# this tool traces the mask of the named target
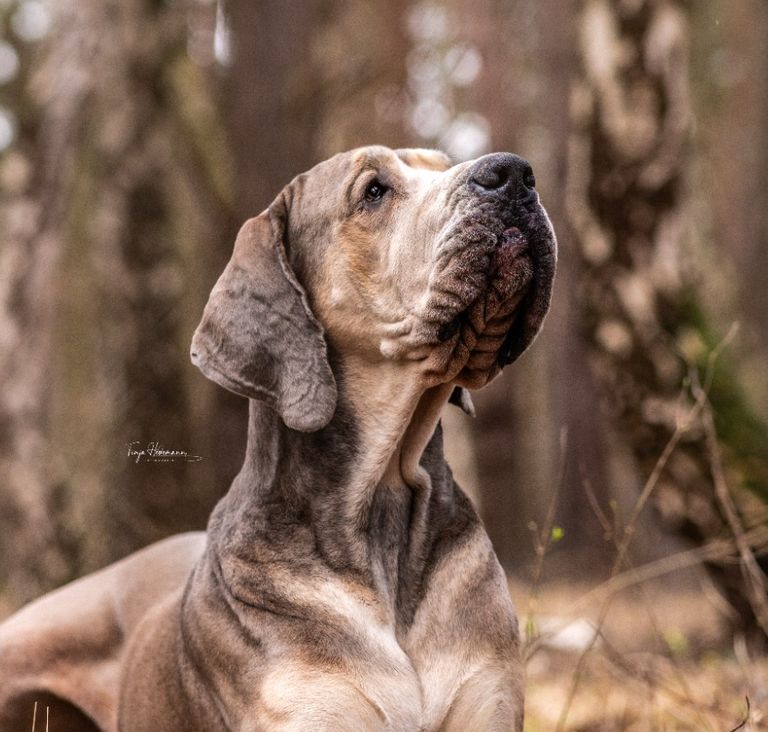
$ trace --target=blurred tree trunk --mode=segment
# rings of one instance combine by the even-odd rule
[[[195,442],[191,414],[205,412],[205,400],[191,384],[186,355],[192,328],[206,295],[195,286],[226,221],[226,176],[216,144],[214,111],[200,93],[204,84],[186,55],[186,21],[184,4],[158,4],[150,0],[90,1],[57,3],[54,29],[32,81],[30,118],[39,119],[32,146],[21,152],[34,173],[28,185],[4,197],[1,212],[8,237],[3,246],[5,282],[1,315],[3,392],[0,413],[4,505],[0,513],[0,576],[11,604],[19,602],[167,534],[203,524],[210,505],[223,488],[208,470],[211,463],[136,464],[127,458],[127,443],[157,441],[166,447],[205,454]]]
[[[603,533],[586,494],[587,489],[592,491],[597,500],[606,503],[612,498],[607,439],[611,427],[595,406],[600,398],[599,388],[589,366],[589,348],[582,335],[582,317],[579,294],[579,258],[575,237],[566,210],[566,187],[568,164],[568,143],[570,131],[569,109],[573,72],[578,63],[576,28],[578,3],[558,0],[543,0],[539,7],[537,26],[542,45],[543,66],[537,99],[543,112],[541,124],[555,145],[539,144],[548,150],[549,158],[542,189],[543,200],[555,222],[559,246],[558,276],[551,314],[543,338],[548,350],[548,364],[552,392],[550,399],[553,421],[562,431],[562,443],[558,457],[562,483],[559,487],[556,519],[564,529],[564,537],[554,550],[567,560],[556,570],[570,574],[578,567],[582,576],[603,572],[611,559],[603,544],[594,540]],[[553,26],[559,29],[558,33],[551,32]]]
[[[754,203],[765,199],[768,188],[768,55],[765,51],[765,39],[768,32],[768,4],[754,0],[728,6],[728,12],[724,14],[728,46],[732,55],[723,59],[721,84],[727,88],[725,110],[720,119],[719,134],[715,148],[716,181],[721,185],[715,202],[721,211],[722,236],[736,255],[740,274],[743,278],[742,297],[744,309],[755,323],[763,359],[768,355],[768,288],[764,287],[764,278],[768,268],[768,208]],[[735,191],[741,191],[738,215],[729,207]]]
[[[582,63],[581,76],[572,94],[573,131],[569,145],[568,210],[580,266],[578,294],[591,371],[617,434],[609,452],[618,476],[637,475],[640,490],[693,403],[686,386],[691,361],[703,376],[708,356],[718,340],[683,262],[686,202],[684,187],[690,119],[687,3],[675,0],[616,3],[605,0],[588,0],[582,7],[578,31]],[[703,420],[697,417],[681,436],[662,471],[653,496],[664,523],[687,540],[699,544],[731,532],[713,486],[713,453],[707,443]],[[730,477],[767,494],[765,447],[760,447],[760,430],[741,399],[724,357],[716,372],[710,396],[716,415],[721,415],[721,444],[731,465]],[[735,556],[709,568],[736,608],[745,628],[755,620],[749,600],[753,592]],[[736,423],[738,435],[727,428]]]
[[[768,418],[768,380],[765,376],[765,363],[768,358],[768,289],[762,285],[768,266],[768,207],[755,204],[765,198],[768,186],[768,55],[765,51],[765,38],[768,33],[768,5],[762,0],[747,0],[730,4],[720,1],[692,8],[694,51],[692,68],[698,105],[695,111],[702,122],[696,129],[697,142],[708,154],[697,161],[694,197],[698,199],[699,224],[717,242],[717,251],[732,253],[733,259],[709,288],[712,297],[730,306],[726,312],[738,309],[745,315],[740,341],[738,371],[749,390],[750,402],[764,419]]]
[[[396,146],[404,144],[403,126],[406,46],[403,30],[405,0],[376,4],[359,3],[352,0],[269,0],[257,4],[246,0],[225,0],[226,16],[232,39],[232,60],[223,83],[224,116],[235,162],[236,209],[241,219],[260,212],[294,176],[333,154],[355,146],[377,143]]]
[[[372,6],[332,0],[262,4],[230,0],[220,18],[221,63],[210,78],[199,65],[213,63],[213,6],[140,0],[57,3],[54,30],[35,69],[23,134],[22,167],[34,171],[29,182],[4,191],[0,214],[10,240],[1,248],[5,277],[0,318],[3,389],[0,405],[0,456],[4,487],[0,509],[0,588],[11,606],[165,535],[204,524],[212,503],[227,487],[242,460],[247,403],[204,381],[188,362],[189,340],[209,291],[229,255],[238,223],[261,210],[290,178],[340,148],[371,142],[403,144],[405,50],[402,29],[403,2]],[[132,463],[126,443],[154,441],[203,456],[202,463]]]
[[[2,306],[0,313],[0,371],[3,381],[0,403],[0,466],[3,478],[3,490],[0,494],[0,558],[0,585],[9,595],[22,598],[69,576],[73,562],[72,556],[62,557],[62,545],[69,545],[57,516],[53,516],[56,499],[48,456],[47,409],[50,386],[49,371],[54,331],[53,317],[58,304],[53,285],[62,250],[58,231],[66,217],[66,201],[58,192],[54,162],[63,175],[70,175],[74,150],[65,129],[57,129],[57,121],[72,118],[84,92],[81,83],[64,90],[54,84],[48,98],[51,118],[35,129],[31,93],[22,97],[24,119],[10,165],[16,165],[19,180],[10,192],[6,172],[0,216],[4,235],[1,252],[3,261]],[[87,46],[68,60],[72,70],[81,65]],[[36,150],[33,143],[45,130],[48,144]],[[32,166],[37,168],[36,180],[30,181]],[[6,156],[4,172],[10,167]],[[34,185],[37,195],[28,190]]]
[[[485,0],[480,4],[456,0],[462,41],[482,50],[483,68],[475,84],[463,91],[462,102],[467,108],[479,110],[488,121],[491,134],[489,150],[511,150],[531,160],[541,195],[559,238],[560,262],[551,312],[535,347],[491,385],[474,396],[478,414],[474,434],[484,521],[500,558],[509,573],[519,573],[533,561],[533,544],[529,524],[545,516],[559,480],[558,520],[566,533],[547,563],[550,571],[572,573],[577,566],[581,576],[604,569],[608,558],[603,546],[591,540],[601,530],[580,486],[587,475],[594,490],[606,496],[607,485],[604,450],[592,405],[598,397],[587,362],[585,345],[580,331],[571,238],[565,214],[565,175],[569,121],[568,99],[572,72],[577,59],[574,32],[577,3],[546,0],[537,3]]]
[[[307,52],[310,35],[322,19],[325,0],[309,0],[305,2],[273,0],[257,3],[246,0],[226,0],[226,20],[231,38],[231,65],[224,73],[222,102],[225,108],[224,120],[233,151],[236,181],[236,208],[240,218],[256,215],[271,202],[283,185],[313,162],[313,142],[315,121],[322,118],[323,109],[318,107],[319,88],[310,79],[312,71]]]

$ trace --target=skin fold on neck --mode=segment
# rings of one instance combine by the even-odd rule
[[[390,489],[408,488],[416,492],[429,492],[430,477],[420,465],[422,454],[435,430],[442,410],[450,395],[452,387],[448,384],[425,389],[418,377],[418,364],[384,361],[374,364],[365,363],[349,358],[344,365],[344,386],[347,398],[358,421],[361,459],[354,466],[348,482],[348,518],[359,525],[377,487],[384,486]]]
[[[442,455],[440,441],[432,445],[442,409],[452,392],[450,383],[424,389],[415,371],[417,365],[383,361],[373,365],[349,358],[338,366],[339,404],[331,423],[317,432],[305,433],[288,429],[271,409],[256,401],[251,401],[248,444],[244,466],[211,518],[212,542],[219,556],[234,555],[241,561],[261,562],[279,557],[281,551],[295,556],[319,557],[335,571],[347,571],[394,608],[402,569],[421,562],[430,532],[427,520],[434,480],[421,461],[426,448]]]

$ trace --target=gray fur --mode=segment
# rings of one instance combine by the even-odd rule
[[[336,384],[328,362],[322,328],[309,307],[306,294],[288,264],[283,242],[285,214],[282,195],[267,211],[245,223],[238,234],[232,258],[213,289],[192,342],[191,359],[207,377],[235,393],[248,398],[263,401],[278,412],[289,427],[303,431],[317,430],[330,421],[336,405]]]
[[[517,622],[504,575],[473,506],[454,481],[443,455],[439,413],[448,399],[473,412],[467,386],[483,385],[533,340],[548,306],[555,261],[555,240],[536,194],[521,203],[494,189],[492,197],[471,190],[472,163],[450,168],[441,154],[374,147],[335,156],[290,183],[266,212],[244,224],[231,260],[214,288],[192,343],[192,358],[206,376],[251,400],[245,465],[212,514],[206,534],[189,534],[162,542],[30,604],[0,626],[0,731],[30,728],[34,700],[49,706],[54,732],[207,732],[219,730],[359,732],[363,730],[445,732],[523,730],[522,667]],[[387,279],[370,273],[357,245],[374,259],[394,251],[391,222],[440,220],[453,215],[450,238],[426,243],[429,281],[410,283],[416,302],[405,303],[409,319],[427,291],[425,314],[394,345],[430,351],[425,358],[382,359],[375,330],[390,331],[368,311],[359,317],[354,298],[339,318],[337,302],[365,293],[359,304],[394,301]],[[381,167],[393,185],[425,185],[431,196],[400,197],[396,206],[366,209],[353,184],[361,174]]]

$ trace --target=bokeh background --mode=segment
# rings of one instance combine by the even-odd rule
[[[475,421],[452,409],[445,415],[449,460],[481,512],[510,580],[528,642],[529,730],[759,729],[768,712],[766,560],[768,481],[768,5],[762,0],[389,0],[0,0],[0,616],[45,591],[171,533],[201,527],[243,460],[247,404],[208,383],[188,362],[188,344],[210,289],[228,258],[239,223],[262,210],[290,178],[333,153],[362,144],[439,147],[460,161],[499,149],[529,158],[560,240],[560,265],[552,312],[535,347],[476,399]],[[132,441],[191,451],[204,459],[193,463],[135,463],[126,453]]]

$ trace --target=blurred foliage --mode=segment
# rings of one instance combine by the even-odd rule
[[[726,336],[712,322],[712,318],[703,312],[699,294],[688,288],[679,304],[680,308],[678,321],[681,332],[687,327],[691,328],[700,340],[688,355],[701,379],[711,372],[711,384],[709,395],[714,410],[718,434],[726,450],[727,460],[739,481],[768,505],[768,426],[751,404],[748,396],[739,380],[732,351],[726,348],[713,363],[710,357],[713,352],[719,351]]]

